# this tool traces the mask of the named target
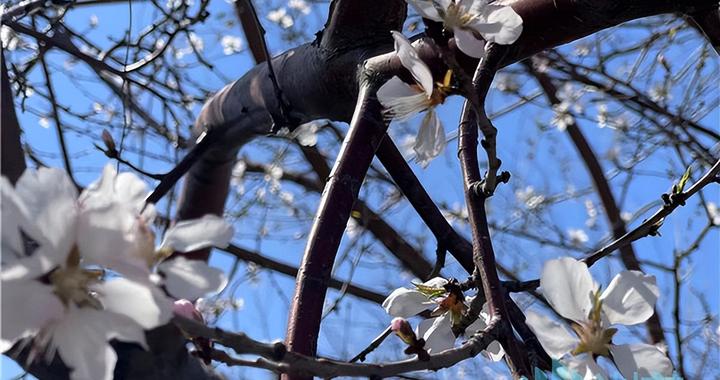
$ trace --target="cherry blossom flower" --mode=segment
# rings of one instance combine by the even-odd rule
[[[431,318],[424,320],[418,325],[416,333],[418,339],[422,338],[425,342],[424,348],[430,353],[437,353],[453,347],[456,339],[452,327],[460,322],[463,314],[467,309],[466,303],[472,302],[472,298],[462,299],[462,295],[455,292],[448,292],[445,287],[449,282],[445,278],[436,277],[424,283],[415,285],[417,289],[399,288],[394,290],[384,301],[382,305],[390,316],[401,318],[408,318],[416,315],[426,310],[432,309]],[[470,336],[479,330],[484,330],[490,317],[486,312],[482,312],[477,320],[467,327],[466,334]],[[496,361],[502,357],[503,351],[499,343],[495,341],[488,346],[486,352],[490,358]]]
[[[673,374],[672,364],[662,351],[655,346],[646,344],[612,344],[613,337],[618,330],[611,325],[633,325],[645,322],[654,313],[654,305],[660,293],[654,277],[635,271],[625,271],[618,274],[602,293],[592,278],[586,264],[571,258],[562,258],[546,262],[539,281],[545,297],[558,314],[571,321],[574,334],[561,324],[546,317],[531,311],[526,313],[528,323],[549,355],[555,359],[561,359],[568,368],[586,378],[608,378],[607,374],[595,363],[595,357],[602,356],[611,359],[624,377],[630,379],[636,376],[643,378],[659,375],[667,377]]]
[[[486,0],[408,0],[408,2],[422,17],[444,23],[445,28],[453,31],[458,48],[464,53],[472,57],[479,58],[483,57],[485,53],[485,42],[493,42],[506,45],[514,43],[522,33],[523,20],[511,7],[493,4]]]
[[[242,41],[239,37],[230,35],[224,35],[221,40],[221,45],[223,48],[223,53],[226,55],[231,55],[242,51]]]
[[[114,339],[146,345],[144,331],[166,323],[169,319],[170,302],[163,293],[149,282],[118,278],[104,281],[104,273],[101,269],[83,266],[81,252],[76,244],[77,224],[81,212],[76,199],[78,190],[62,170],[44,168],[37,171],[28,170],[20,177],[14,189],[5,177],[0,184],[2,192],[2,254],[3,268],[0,274],[2,285],[2,335],[0,341],[0,350],[4,352],[14,345],[18,339],[34,335],[34,352],[44,350],[46,358],[50,359],[57,353],[71,370],[71,379],[111,379],[116,357],[108,341]]]
[[[452,72],[448,71],[443,83],[435,86],[430,69],[419,57],[415,49],[407,38],[397,31],[391,31],[395,42],[395,51],[404,67],[409,70],[416,82],[413,86],[406,83],[396,76],[387,81],[377,92],[378,99],[385,108],[385,114],[388,118],[401,121],[406,120],[423,111],[427,111],[423,119],[413,148],[416,154],[416,159],[423,167],[427,166],[432,159],[440,154],[444,149],[446,142],[444,129],[435,111],[436,106],[443,103],[450,91],[450,83]]]
[[[284,29],[289,28],[294,25],[294,21],[291,15],[288,14],[286,8],[282,7],[268,12],[267,17],[268,21],[269,20],[280,25]]]
[[[219,270],[210,268],[203,262],[190,263],[184,259],[161,262],[157,267],[158,276],[152,273],[152,267],[173,251],[188,251],[210,246],[227,244],[233,231],[221,218],[213,216],[178,223],[168,230],[159,248],[154,248],[154,234],[149,227],[155,212],[151,205],[143,206],[147,191],[145,184],[136,176],[126,173],[119,174],[108,164],[99,180],[78,196],[75,186],[63,170],[46,168],[25,171],[14,187],[4,176],[0,182],[2,201],[2,270],[0,274],[3,288],[0,351],[6,351],[22,338],[33,336],[33,356],[44,352],[45,358],[52,359],[56,352],[71,371],[71,379],[111,379],[117,357],[108,342],[113,339],[146,345],[144,331],[167,323],[172,314],[172,302],[156,284],[163,285],[170,294],[180,297],[187,294],[196,297],[224,286],[224,277]],[[106,274],[103,268],[110,268],[122,277]],[[160,276],[161,280],[153,282],[151,278]]]

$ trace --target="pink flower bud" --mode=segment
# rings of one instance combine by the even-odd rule
[[[204,319],[201,313],[197,309],[193,303],[186,299],[175,300],[173,307],[173,311],[176,315],[195,320],[199,322],[204,323]]]
[[[404,342],[409,345],[413,345],[417,340],[414,332],[411,326],[408,321],[402,318],[394,318],[391,323],[391,330]]]

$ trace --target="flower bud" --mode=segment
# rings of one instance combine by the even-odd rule
[[[173,313],[177,315],[203,323],[204,323],[204,319],[201,313],[197,309],[193,303],[186,299],[181,299],[175,301],[173,305]]]
[[[391,330],[404,342],[409,345],[414,345],[417,341],[415,334],[411,326],[408,321],[402,318],[394,318],[391,323]]]

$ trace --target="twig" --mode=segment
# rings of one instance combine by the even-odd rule
[[[256,341],[243,333],[231,333],[218,328],[212,328],[186,318],[176,316],[172,321],[191,336],[200,336],[208,338],[221,345],[231,348],[238,354],[251,354],[261,356],[254,361],[250,361],[234,359],[228,360],[230,356],[214,353],[214,358],[232,365],[244,365],[267,369],[275,372],[304,377],[315,376],[325,378],[344,376],[376,378],[390,377],[409,372],[421,370],[436,370],[450,367],[465,359],[474,357],[484,350],[492,341],[498,339],[501,330],[497,324],[491,323],[486,330],[477,333],[461,346],[428,356],[430,360],[424,361],[414,359],[378,364],[365,364],[351,363],[319,358],[315,358],[290,351],[280,342],[268,344]]]
[[[691,186],[687,191],[669,196],[668,195],[669,202],[665,204],[649,218],[641,224],[621,237],[615,240],[582,260],[589,266],[618,249],[639,239],[657,232],[657,230],[666,216],[670,215],[679,206],[684,205],[685,201],[701,189],[711,183],[715,183],[715,177],[720,171],[720,159],[703,175],[703,177]]]
[[[349,361],[351,363],[357,362],[358,360],[364,362],[367,354],[371,353],[373,351],[392,333],[391,326],[388,326],[383,332],[370,343],[371,344]]]

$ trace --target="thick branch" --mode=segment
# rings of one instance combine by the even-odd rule
[[[3,60],[0,64],[2,67],[2,87],[0,91],[2,94],[1,99],[2,107],[0,113],[0,134],[1,150],[0,165],[2,175],[8,178],[10,182],[14,184],[19,178],[26,168],[25,159],[20,139],[21,131],[15,110],[10,82],[3,49],[1,54]]]

